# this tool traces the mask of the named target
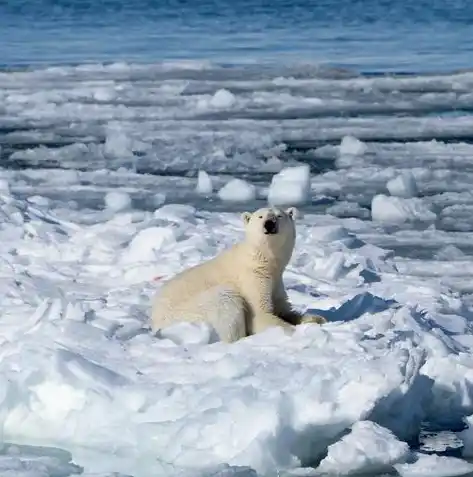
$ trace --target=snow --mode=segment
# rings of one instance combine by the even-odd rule
[[[466,460],[419,454],[414,447],[425,426],[459,433],[464,457],[471,457],[473,401],[473,294],[471,158],[471,117],[460,114],[471,95],[472,74],[383,77],[323,77],[313,70],[240,70],[199,64],[136,65],[116,64],[0,72],[2,167],[0,174],[0,318],[0,418],[2,442],[0,473],[24,477],[65,476],[83,469],[83,477],[116,475],[190,477],[211,476],[316,475],[324,470],[344,474],[396,471],[402,475],[460,475],[471,470]],[[326,325],[301,325],[290,335],[276,328],[230,345],[219,342],[210,326],[182,322],[153,335],[148,321],[152,297],[162,282],[185,268],[212,257],[244,236],[240,213],[268,203],[299,206],[296,249],[283,278],[295,308],[327,316]],[[430,112],[448,105],[460,113],[448,116],[397,114],[401,103],[408,112],[421,102]],[[374,116],[360,114],[369,104]]]
[[[254,200],[256,197],[256,190],[255,186],[247,181],[240,179],[232,179],[223,186],[218,193],[219,198],[223,201],[240,202],[248,202]]]
[[[301,165],[299,166],[285,168],[273,176],[268,193],[268,202],[272,205],[276,206],[287,205],[299,205],[307,202],[310,198],[310,167],[307,165]]]

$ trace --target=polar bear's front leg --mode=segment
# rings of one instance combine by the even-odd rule
[[[274,313],[281,317],[285,321],[295,326],[296,325],[300,324],[302,316],[300,313],[293,309],[289,301],[287,293],[284,286],[282,278],[279,278],[276,283],[273,291],[273,295]]]
[[[269,328],[277,326],[293,330],[293,326],[274,313],[274,309],[272,291],[271,280],[267,280],[262,277],[255,277],[255,279],[247,282],[244,293],[248,307],[248,330],[249,334],[255,334],[263,331]]]
[[[269,313],[257,313],[253,318],[251,331],[253,335],[264,331],[270,328],[277,327],[281,327],[292,332],[294,331],[294,327],[289,323],[283,320],[279,317],[273,314]]]
[[[285,321],[295,326],[296,325],[306,323],[313,323],[322,324],[328,321],[320,315],[302,314],[293,309],[289,301],[288,296],[283,283],[282,278],[280,278],[275,285],[273,292],[274,313],[280,317]]]

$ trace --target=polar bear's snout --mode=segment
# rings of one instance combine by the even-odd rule
[[[264,228],[264,233],[267,234],[276,234],[278,231],[278,223],[276,218],[270,218],[266,220],[265,221],[263,226]]]

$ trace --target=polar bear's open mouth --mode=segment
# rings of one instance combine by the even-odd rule
[[[278,232],[278,224],[276,220],[277,219],[269,219],[264,222],[264,233],[267,234],[277,234]]]

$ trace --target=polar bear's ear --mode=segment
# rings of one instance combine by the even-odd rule
[[[285,211],[288,216],[294,220],[298,217],[298,211],[296,207],[290,207]]]
[[[252,214],[249,212],[245,212],[241,214],[241,217],[245,225],[250,221]]]

